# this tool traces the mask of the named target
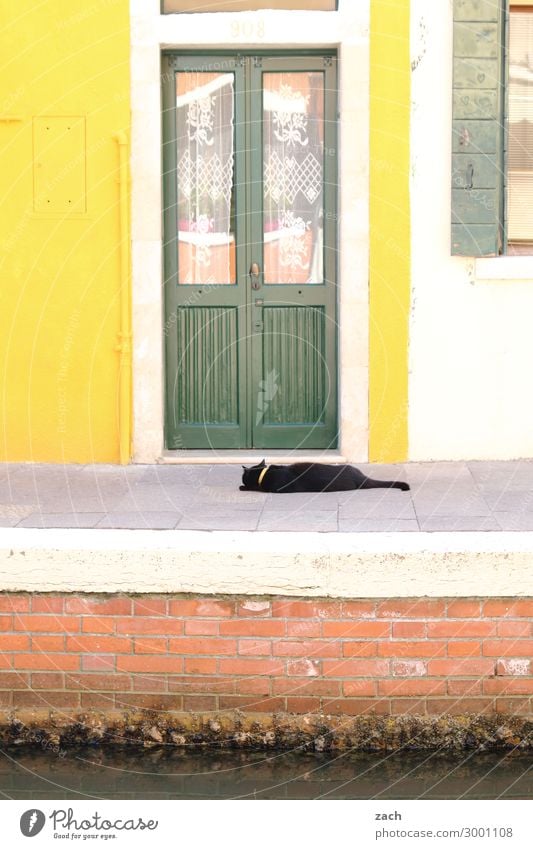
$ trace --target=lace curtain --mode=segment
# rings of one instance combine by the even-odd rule
[[[179,284],[224,284],[235,283],[235,243],[232,222],[232,212],[234,113],[234,75],[202,72],[179,72],[177,76],[177,172],[178,264]]]

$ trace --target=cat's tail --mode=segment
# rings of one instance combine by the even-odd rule
[[[359,487],[360,489],[383,488],[395,488],[404,491],[410,491],[410,486],[408,483],[399,481],[384,481],[365,478],[364,482]]]

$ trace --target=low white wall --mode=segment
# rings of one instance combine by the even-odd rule
[[[124,593],[166,593],[268,595],[345,598],[452,597],[533,597],[533,533],[328,533],[304,533],[96,530],[13,529],[0,529],[0,591]]]
[[[452,3],[412,0],[412,129],[411,133],[412,181],[412,297],[410,339],[409,424],[410,460],[501,459],[533,457],[533,393],[530,388],[533,357],[533,257],[521,258],[517,264],[504,257],[480,262],[450,256],[450,186],[452,75]]]

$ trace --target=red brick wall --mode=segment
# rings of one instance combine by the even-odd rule
[[[497,713],[533,715],[533,600],[466,599],[326,601],[279,599],[257,601],[238,597],[225,598],[127,597],[120,596],[0,594],[0,708],[113,709],[149,708],[182,711],[219,711],[238,708],[246,712],[283,712],[357,715],[368,712],[387,714]]]

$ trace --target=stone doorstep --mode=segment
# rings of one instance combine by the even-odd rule
[[[466,749],[481,751],[514,749],[533,750],[533,725],[531,716],[494,714],[420,715],[378,715],[372,712],[357,716],[318,714],[245,713],[240,711],[194,713],[162,711],[77,711],[71,716],[64,711],[34,710],[7,711],[0,711],[0,740],[3,746],[33,746],[66,755],[70,749],[81,745],[185,747],[211,745],[215,742],[218,747],[269,749],[305,749],[319,752],[341,750],[392,751],[402,749],[409,745],[409,749],[458,751]]]

